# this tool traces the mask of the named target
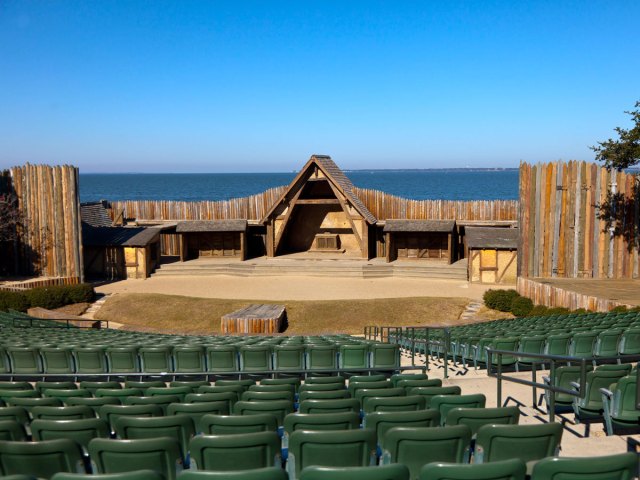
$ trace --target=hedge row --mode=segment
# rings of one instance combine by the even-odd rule
[[[520,295],[514,290],[487,290],[483,296],[484,303],[489,308],[504,312],[509,312],[518,317],[533,316],[537,316],[560,315],[569,313],[576,314],[582,314],[589,312],[584,309],[580,309],[572,311],[563,307],[548,307],[540,305],[534,305],[532,301],[528,298]],[[614,312],[640,311],[640,307],[636,307],[629,309],[623,305],[610,310]]]
[[[0,291],[0,311],[16,310],[17,311],[26,312],[28,308],[36,307],[40,307],[48,309],[55,309],[69,304],[82,303],[92,303],[95,299],[95,292],[92,286],[88,284],[73,285],[44,287],[35,288],[22,292],[16,292]]]

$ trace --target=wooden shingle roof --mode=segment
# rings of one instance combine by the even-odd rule
[[[465,233],[466,243],[468,248],[477,249],[517,249],[518,243],[518,229],[514,228],[469,227],[465,227]]]
[[[107,211],[106,204],[103,200],[98,202],[92,202],[82,203],[80,206],[82,223],[83,222],[95,227],[109,227],[112,225],[112,221],[109,216]]]
[[[246,232],[248,224],[247,220],[239,219],[233,219],[231,220],[215,220],[193,221],[181,221],[177,223],[176,230],[177,233],[193,232]]]
[[[95,227],[83,222],[82,237],[83,245],[87,246],[106,247],[112,247],[116,246],[127,247],[143,247],[152,243],[158,240],[162,228],[130,227]]]
[[[385,232],[430,232],[449,233],[453,231],[455,227],[455,220],[402,220],[386,220],[383,230]]]

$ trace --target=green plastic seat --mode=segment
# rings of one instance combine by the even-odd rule
[[[351,396],[346,389],[343,388],[338,390],[308,390],[302,391],[299,395],[299,401],[302,402],[306,400],[338,399],[351,398]]]
[[[258,373],[273,369],[272,356],[272,347],[269,345],[248,345],[240,347],[239,351],[240,361],[240,370],[244,372],[253,372]]]
[[[305,348],[301,345],[276,345],[273,350],[274,365],[274,369],[280,371],[291,371],[302,372],[305,368]]]
[[[4,390],[9,390],[13,391],[22,390],[33,390],[34,388],[32,384],[26,381],[0,381],[0,392]]]
[[[256,381],[252,379],[220,379],[215,381],[214,387],[224,387],[235,386],[233,387],[241,386],[243,389],[243,391],[248,390],[249,386],[256,384]],[[206,388],[205,386],[201,388]]]
[[[636,399],[637,393],[637,374],[621,378],[617,383],[611,385],[609,389],[600,390],[603,394],[603,414],[607,435],[635,434],[640,433],[640,411],[637,407]]]
[[[597,336],[593,349],[593,356],[598,357],[603,357],[616,356],[618,353],[618,344],[622,333],[622,329],[609,329],[600,332]]]
[[[214,401],[210,402],[184,403],[172,403],[167,406],[166,415],[185,415],[189,417],[193,420],[195,426],[199,426],[200,419],[205,415],[211,414],[216,415],[228,415],[230,412],[228,403],[225,401]]]
[[[42,396],[39,391],[35,390],[0,390],[0,399],[6,402],[10,402],[11,398],[39,398]]]
[[[477,464],[431,463],[426,465],[421,468],[418,480],[525,480],[526,476],[526,465],[521,459],[511,459],[509,460],[499,461],[483,464]]]
[[[428,380],[428,375],[423,373],[401,373],[397,374],[394,374],[389,378],[394,387],[398,387],[400,381],[407,380]]]
[[[242,401],[246,401],[250,402],[261,401],[286,400],[292,402],[294,401],[295,394],[291,391],[279,390],[281,391],[260,391],[248,390],[242,393],[240,400]]]
[[[192,439],[189,446],[193,462],[198,470],[232,471],[280,466],[281,462],[280,450],[281,442],[277,433],[268,431],[253,433],[246,433],[231,435],[200,435]]]
[[[350,369],[359,370],[369,368],[370,364],[369,345],[365,344],[353,344],[351,345],[341,345],[339,349],[339,367],[342,369]]]
[[[124,398],[122,405],[155,405],[159,406],[162,410],[164,415],[166,415],[169,404],[180,402],[180,398],[176,395],[160,395],[158,396],[145,396],[141,397],[133,396]]]
[[[187,386],[183,386],[181,387],[151,387],[147,389],[146,394],[148,396],[153,396],[170,395],[179,397],[180,401],[184,401],[185,396],[190,393],[192,393],[192,388]]]
[[[356,429],[340,431],[339,435],[332,431],[319,431],[299,430],[292,432],[289,438],[287,469],[290,480],[294,480],[300,476],[302,469],[311,466],[351,467],[376,465],[376,441],[375,432],[370,429]]]
[[[51,480],[165,480],[164,476],[160,473],[149,470],[136,470],[128,472],[109,474],[82,474],[62,473],[58,473],[53,476]]]
[[[64,406],[60,407],[50,406],[37,406],[32,408],[31,413],[34,420],[38,419],[51,420],[73,420],[91,418],[95,418],[95,413],[90,407],[83,405],[77,405],[73,406]]]
[[[574,397],[573,407],[576,419],[580,423],[584,423],[587,427],[586,434],[588,437],[589,431],[589,423],[604,422],[603,413],[604,408],[601,389],[608,389],[610,385],[617,382],[626,375],[624,370],[604,370],[598,369],[587,373],[584,391],[584,398]]]
[[[308,376],[305,380],[305,385],[317,385],[331,383],[340,383],[344,387],[346,383],[345,377],[339,375],[335,376]]]
[[[63,401],[68,398],[73,397],[82,397],[89,398],[93,396],[89,390],[79,389],[48,389],[43,392],[43,396],[51,398],[57,398]]]
[[[212,373],[236,372],[240,371],[238,352],[237,347],[229,345],[206,346],[207,370]]]
[[[52,390],[74,390],[79,388],[76,383],[72,381],[39,381],[34,384],[36,390],[42,393],[47,390],[51,389]]]
[[[547,337],[546,335],[523,335],[520,340],[517,351],[523,354],[529,353],[538,354],[543,354],[545,344]],[[517,359],[517,368],[526,367],[531,367],[532,363],[541,361],[531,357],[520,356]]]
[[[381,373],[370,373],[363,375],[351,375],[349,378],[349,383],[368,382],[379,382],[388,380],[388,375]]]
[[[624,330],[620,338],[618,346],[618,354],[623,355],[635,355],[640,354],[640,328],[629,328]]]
[[[133,346],[110,346],[105,349],[105,353],[109,372],[114,373],[140,373],[140,364],[138,356],[138,348]]]
[[[556,355],[563,356],[568,354],[569,346],[570,340],[571,342],[572,335],[568,333],[560,333],[556,334],[551,334],[547,336],[544,347],[543,353],[546,355]]]
[[[188,455],[189,443],[195,434],[195,424],[191,417],[184,415],[170,415],[172,416],[152,417],[143,417],[123,416],[117,419],[115,423],[115,431],[118,437],[122,439],[151,439],[161,437],[170,437],[178,441],[180,445],[183,459],[187,459]]]
[[[525,462],[529,473],[534,462],[543,458],[557,455],[562,437],[563,429],[561,423],[547,423],[545,424],[519,425],[487,425],[480,427],[477,434],[474,455],[474,463],[485,463],[516,458]]]
[[[104,419],[110,426],[112,432],[115,432],[115,423],[119,418],[124,416],[147,417],[157,417],[162,416],[164,412],[160,406],[156,405],[105,405],[100,407],[98,411],[100,418]]]
[[[36,442],[22,442],[0,441],[0,475],[24,474],[39,478],[50,478],[58,472],[81,473],[85,472],[81,447],[71,439],[58,439]]]
[[[99,409],[104,405],[120,405],[121,401],[119,398],[115,397],[89,398],[87,397],[71,397],[64,399],[64,404],[68,406],[80,405],[84,405],[89,407],[94,410],[95,416],[99,416]],[[59,399],[49,399],[51,400],[55,400],[59,401]]]
[[[179,477],[179,480],[208,480],[206,479],[217,480],[289,480],[286,473],[281,467],[267,467],[258,469],[231,471],[200,471],[190,470],[182,472]]]
[[[235,404],[233,412],[236,415],[250,415],[268,413],[274,416],[277,420],[279,426],[283,425],[284,417],[290,413],[293,413],[294,409],[293,401],[285,400],[263,400],[261,401],[240,401]]]
[[[300,386],[298,390],[300,395],[304,392],[315,391],[315,392],[322,391],[347,391],[344,383],[337,382],[333,383],[306,383]]]
[[[180,446],[177,440],[167,437],[157,437],[159,438],[128,440],[117,440],[98,438],[92,440],[89,444],[89,453],[91,460],[95,463],[98,473],[114,473],[129,472],[135,470],[152,470],[162,475],[168,480],[176,480],[178,472],[182,470],[183,464]]]
[[[166,382],[159,380],[142,380],[138,381],[134,380],[126,380],[124,383],[124,389],[132,388],[141,390],[144,394],[148,388],[155,387],[166,387]]]
[[[75,363],[71,348],[45,347],[40,349],[40,354],[42,358],[44,372],[50,374],[71,374],[75,373]]]
[[[586,331],[580,332],[574,334],[569,345],[568,356],[579,358],[584,358],[593,356],[593,349],[598,333],[593,331]]]
[[[329,414],[343,412],[360,412],[360,402],[354,398],[345,398],[343,399],[313,399],[302,401],[299,406],[300,413],[325,413]]]
[[[390,397],[368,396],[362,398],[362,409],[365,414],[372,412],[382,411],[387,412],[411,411],[422,410],[426,409],[426,401],[424,397],[419,395],[412,396],[394,396]]]
[[[486,402],[486,396],[483,394],[471,394],[467,395],[439,395],[432,398],[430,402],[430,408],[440,411],[441,421],[443,425],[450,410],[454,408],[473,408],[484,409]]]
[[[104,420],[97,418],[82,418],[84,419],[66,420],[54,420],[36,419],[31,424],[31,430],[33,439],[37,441],[50,440],[61,438],[67,438],[73,440],[86,450],[90,441],[94,438],[109,438],[110,432],[109,426]]]
[[[571,382],[578,382],[580,378],[581,367],[575,366],[563,366],[555,369],[555,375],[552,379],[547,377],[543,377],[545,382],[566,390],[572,390]],[[573,406],[574,396],[567,393],[555,392],[555,413],[560,413],[573,411]],[[545,391],[544,398],[546,402],[547,409],[550,409],[550,396],[554,392]],[[588,371],[592,370],[592,365],[586,365]]]
[[[194,393],[199,387],[204,386],[211,386],[210,382],[203,380],[174,380],[169,383],[169,387],[189,387],[192,391],[189,393]]]
[[[270,414],[257,414],[244,416],[232,415],[221,415],[205,414],[200,420],[196,430],[208,435],[223,435],[245,433],[251,433],[269,431],[276,432],[278,428],[278,423],[276,417]]]
[[[261,381],[261,385],[265,386],[268,385],[293,385],[296,393],[298,392],[300,387],[301,387],[301,383],[300,378],[296,377],[286,377],[282,378],[266,378]]]
[[[94,394],[96,398],[113,397],[119,398],[122,402],[126,397],[139,396],[143,396],[143,390],[138,388],[131,388],[101,388],[96,390]]]
[[[491,424],[498,424],[517,425],[519,421],[520,411],[518,407],[514,406],[510,407],[484,408],[472,408],[456,407],[449,409],[445,417],[444,425],[451,426],[463,424],[468,426],[471,430],[473,436],[476,435],[480,427]]]
[[[592,478],[616,480],[630,480],[635,478],[638,465],[638,459],[635,453],[628,452],[614,455],[582,457],[555,457],[542,459],[533,466],[532,479],[537,480],[553,480],[557,479],[568,480],[580,480]]]
[[[187,394],[184,399],[184,403],[217,402],[226,402],[228,407],[227,407],[229,412],[233,411],[233,406],[239,399],[237,393],[233,392],[213,392],[211,393],[195,393]]]
[[[260,384],[253,385],[249,386],[247,391],[252,392],[287,392],[295,395],[296,391],[296,386],[293,384],[265,384],[264,381],[269,379],[263,379]]]
[[[108,373],[107,359],[104,348],[100,347],[77,347],[73,349],[77,373],[88,374]]]
[[[287,446],[288,438],[295,430],[333,430],[331,431],[357,429],[360,427],[360,417],[357,413],[351,412],[344,412],[331,415],[319,414],[309,414],[293,413],[286,416],[284,422],[284,429],[283,446]]]
[[[316,373],[336,371],[338,365],[338,350],[336,346],[332,345],[320,345],[318,346],[305,346],[306,368],[313,376]],[[311,378],[307,378],[305,383],[321,383],[321,381],[310,382]],[[322,377],[312,377],[317,379]],[[334,377],[325,377],[328,378],[336,378]]]
[[[173,348],[173,359],[175,363],[175,371],[182,373],[197,373],[206,372],[205,353],[205,348],[201,346],[192,345],[188,346],[177,346]]]
[[[41,357],[37,348],[23,347],[7,347],[6,350],[9,360],[11,371],[15,374],[35,374],[44,373]]]
[[[17,422],[24,426],[28,425],[30,420],[29,414],[25,408],[18,406],[9,406],[5,407],[0,407],[0,421],[4,421],[8,420]]]
[[[442,387],[442,379],[400,379],[395,384],[396,387],[404,388],[407,393],[413,388],[424,387]]]
[[[436,410],[427,409],[427,410],[400,412],[375,412],[367,413],[364,418],[364,427],[374,429],[379,444],[381,444],[384,436],[389,429],[396,427],[419,427],[423,428],[440,426],[440,413]]]
[[[406,393],[404,389],[400,387],[395,388],[373,389],[364,388],[356,390],[354,397],[360,401],[361,405],[369,398],[394,398],[405,397]]]
[[[377,368],[387,370],[392,370],[398,368],[400,365],[400,346],[396,344],[372,344],[369,349],[370,353],[370,364],[371,368]]]
[[[7,400],[7,405],[11,406],[22,407],[30,414],[33,408],[39,406],[63,406],[62,400],[55,398],[25,398],[15,397]]]
[[[154,347],[148,346],[139,347],[138,353],[141,361],[141,370],[146,373],[169,373],[174,372],[174,369],[172,355],[172,347],[168,346],[158,346]]]
[[[445,387],[415,387],[410,389],[406,394],[412,396],[417,395],[424,396],[426,404],[426,408],[431,408],[431,401],[435,396],[448,395],[461,395],[461,388],[458,386],[449,386]]]
[[[121,383],[116,381],[89,381],[85,380],[80,382],[80,388],[90,391],[94,396],[97,389],[122,389]]]
[[[424,428],[394,427],[386,431],[381,440],[382,455],[381,464],[398,463],[404,464],[409,468],[411,479],[418,479],[422,466],[434,462],[445,462],[462,463],[468,459],[471,436],[471,431],[465,424],[451,427]]]
[[[362,389],[366,389],[370,390],[375,389],[389,389],[393,388],[392,383],[384,380],[381,381],[363,382],[360,381],[356,382],[349,381],[348,390],[350,392],[351,396],[355,398],[358,390]]]
[[[5,441],[27,441],[27,435],[23,424],[15,420],[0,420],[0,440]]]
[[[400,464],[390,464],[389,465],[358,467],[324,467],[312,466],[304,468],[300,475],[300,480],[409,480],[410,476],[408,468]]]

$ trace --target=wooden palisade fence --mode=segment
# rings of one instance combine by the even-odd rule
[[[639,270],[638,245],[638,221],[640,206],[638,191],[638,176],[622,172],[611,171],[592,163],[573,161],[532,165],[525,163],[520,164],[520,227],[519,250],[519,277],[605,278],[637,278]],[[615,208],[611,209],[612,201],[608,194],[614,184],[618,193]]]
[[[6,269],[18,275],[36,275],[64,279],[63,283],[76,283],[83,278],[81,224],[79,204],[78,169],[72,166],[26,165],[18,167],[13,167],[2,173],[3,179],[0,188],[4,194],[14,194],[18,200],[18,205],[22,220],[18,233],[18,240],[11,247],[12,255],[3,255],[3,260]]]

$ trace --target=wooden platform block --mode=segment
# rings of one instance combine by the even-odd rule
[[[221,334],[271,334],[280,333],[286,313],[285,305],[273,304],[253,304],[231,313],[224,315],[221,320]]]

